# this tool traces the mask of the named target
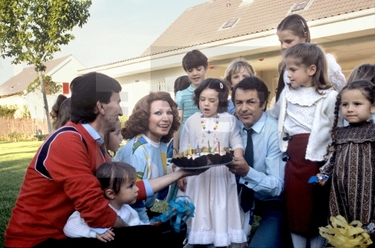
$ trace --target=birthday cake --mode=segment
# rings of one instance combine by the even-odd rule
[[[220,165],[230,163],[233,159],[233,151],[228,148],[223,148],[225,149],[219,151],[215,150],[211,151],[211,149],[204,147],[202,147],[199,152],[197,149],[190,149],[178,154],[172,158],[172,163],[179,167],[184,168],[194,168],[209,167],[215,165]]]

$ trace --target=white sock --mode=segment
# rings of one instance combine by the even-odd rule
[[[293,245],[294,248],[306,248],[307,238],[307,237],[295,233],[291,233],[291,234]]]
[[[310,240],[310,247],[313,248],[321,248],[326,247],[326,239],[319,235],[317,235],[313,237]]]

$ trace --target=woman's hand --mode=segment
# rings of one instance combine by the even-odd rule
[[[186,188],[187,182],[186,178],[181,178],[183,179],[180,179],[177,181],[177,185],[179,189],[183,192],[185,192]]]

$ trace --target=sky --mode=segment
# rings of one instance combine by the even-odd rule
[[[190,7],[209,1],[210,0],[92,0],[92,4],[90,8],[90,16],[87,23],[80,28],[77,27],[73,29],[73,34],[76,38],[67,45],[61,46],[61,52],[54,54],[54,58],[59,58],[71,54],[77,58],[85,67],[90,67],[135,57],[140,55],[182,14],[184,10]],[[4,83],[8,79],[13,76],[14,68],[11,63],[11,59],[0,59],[0,84]]]

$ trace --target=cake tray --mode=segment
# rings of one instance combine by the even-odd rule
[[[229,164],[233,162],[233,160],[223,163],[219,164],[208,164],[203,166],[195,167],[186,167],[180,166],[176,164],[175,165],[180,168],[183,169],[187,170],[191,170],[204,169],[218,166],[225,165]]]

